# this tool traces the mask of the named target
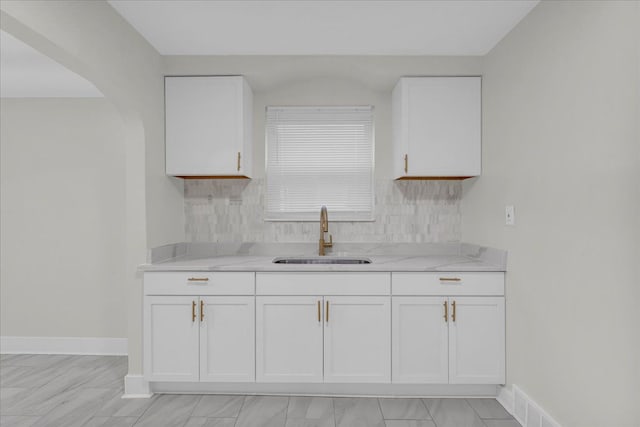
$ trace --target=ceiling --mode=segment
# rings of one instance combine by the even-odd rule
[[[249,1],[185,0],[109,0],[110,4],[163,55],[459,55],[485,55],[528,13],[536,6],[539,0],[457,1],[398,0],[384,1],[346,0]]]
[[[536,6],[538,0],[459,1],[395,0],[380,1],[358,0],[241,0],[229,1],[207,0],[109,0],[110,4],[163,55],[442,55],[461,56],[486,54],[528,13]],[[46,97],[103,97],[102,93],[90,82],[5,32],[0,30],[0,97],[5,98]]]
[[[92,83],[32,48],[4,31],[0,31],[0,97],[5,98],[61,97],[103,97],[103,95]]]

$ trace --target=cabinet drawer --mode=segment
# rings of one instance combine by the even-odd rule
[[[390,274],[375,272],[333,273],[302,272],[298,273],[256,273],[256,295],[390,295]]]
[[[500,272],[446,273],[448,272],[438,273],[402,272],[392,274],[392,295],[440,295],[445,296],[468,295],[494,295],[499,296],[504,295],[504,273]]]
[[[255,273],[251,272],[148,272],[144,274],[144,295],[253,295],[255,288]]]

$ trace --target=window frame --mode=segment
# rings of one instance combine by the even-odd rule
[[[319,218],[321,205],[317,207],[317,211],[275,212],[269,210],[269,193],[270,165],[269,148],[270,144],[269,137],[269,129],[270,123],[269,114],[270,110],[297,110],[302,111],[325,110],[344,111],[348,113],[367,111],[369,115],[370,153],[371,157],[369,177],[368,177],[370,192],[369,210],[363,211],[332,211],[331,206],[327,206],[329,213],[329,217],[332,222],[375,222],[375,107],[371,105],[353,105],[349,106],[265,106],[265,169],[264,222],[317,222]]]

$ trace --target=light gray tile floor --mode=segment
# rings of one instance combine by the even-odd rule
[[[263,396],[183,395],[156,395],[149,399],[121,399],[123,391],[123,379],[127,371],[127,357],[101,356],[27,355],[0,355],[0,427],[37,427],[41,426],[88,427],[285,427],[520,427],[511,415],[494,399],[397,399]]]

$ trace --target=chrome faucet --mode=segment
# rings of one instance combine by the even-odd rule
[[[329,242],[325,242],[325,235],[328,231],[329,226],[328,215],[326,206],[322,206],[320,214],[320,227],[319,250],[319,256],[325,256],[325,248],[331,248],[333,244],[331,235],[329,235]]]

